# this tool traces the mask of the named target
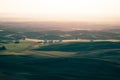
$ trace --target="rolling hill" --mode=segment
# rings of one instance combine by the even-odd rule
[[[55,79],[60,80],[81,80],[79,79],[86,80],[119,80],[120,78],[120,69],[118,64],[113,63],[101,60],[92,59],[82,58],[44,58],[29,56],[16,56],[12,55],[6,56],[2,55],[4,56],[0,56],[0,65],[1,63],[0,70],[0,79],[3,80],[57,80]]]

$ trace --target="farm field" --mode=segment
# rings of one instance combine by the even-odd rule
[[[80,80],[80,79],[85,80],[118,80],[120,79],[119,75],[120,71],[120,43],[118,42],[71,42],[63,43],[47,44],[43,44],[37,43],[33,41],[21,41],[21,42],[17,44],[13,43],[5,44],[7,50],[3,51],[0,51],[0,65],[1,63],[0,70],[0,80],[47,80],[51,79],[54,80]]]

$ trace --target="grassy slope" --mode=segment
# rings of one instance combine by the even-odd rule
[[[119,49],[120,47],[120,43],[118,42],[114,43],[116,42],[92,42],[94,43],[90,42],[92,43],[88,42],[72,42],[74,43],[69,43],[55,44],[50,45],[41,47],[36,50],[47,51],[59,51],[72,52],[87,51],[97,50],[108,49]]]
[[[2,55],[1,57],[0,55],[0,64],[3,64],[0,67],[0,80],[57,80],[55,79],[60,80],[119,80],[120,72],[120,67],[119,69],[118,64],[108,62],[100,60],[89,59],[85,58],[81,59],[83,58],[44,58],[29,56],[18,56],[12,55],[6,56]]]
[[[120,60],[119,55],[120,57],[119,51],[120,53],[119,47],[120,49],[120,43],[76,43],[69,43],[59,44],[47,45],[40,48],[36,50],[30,50],[27,52],[23,50],[27,49],[25,48],[31,46],[29,45],[34,43],[30,43],[27,45],[22,47],[18,45],[24,45],[24,41],[23,43],[17,44],[15,45],[20,49],[14,50],[13,46],[12,44],[10,50],[1,53],[10,52],[14,54],[10,55],[3,55],[3,53],[0,57],[0,65],[1,63],[0,70],[0,80],[118,80],[120,79],[119,75],[120,77]],[[20,51],[21,50],[23,54],[28,54],[26,55],[19,55],[20,53],[17,55],[17,50]],[[48,49],[48,51],[42,51],[40,50],[46,50],[44,49]],[[61,52],[54,52],[56,51],[63,51]],[[63,56],[59,56],[61,55],[65,55]],[[11,46],[9,45],[8,45],[9,47]],[[50,51],[51,49],[51,52],[48,52]],[[64,54],[69,54],[67,55]]]
[[[120,63],[120,43],[118,42],[92,42],[94,43],[87,42],[83,43],[85,42],[80,43],[82,42],[78,42],[74,43],[70,43],[54,44],[46,46],[43,46],[35,50],[44,51],[56,51],[71,52],[75,52],[77,53],[74,55],[72,56],[77,57],[92,58],[96,58],[101,59],[108,60]]]

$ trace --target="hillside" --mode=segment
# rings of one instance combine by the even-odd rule
[[[0,64],[3,64],[0,67],[0,80],[57,80],[55,79],[60,80],[81,80],[79,79],[86,80],[119,80],[120,78],[120,69],[118,64],[113,63],[101,60],[92,59],[82,58],[41,58],[30,56],[16,56],[12,55],[6,56],[2,55],[4,56],[0,56]]]
[[[118,42],[74,42],[72,43],[67,43],[53,44],[47,46],[43,46],[37,49],[37,50],[46,51],[60,51],[69,52],[73,52],[88,51],[98,50],[107,49],[120,49],[120,43]]]
[[[73,54],[72,57],[83,58],[97,59],[102,60],[106,60],[112,62],[114,62],[120,64],[120,43],[118,42],[90,42],[92,43],[88,42],[74,42],[72,43],[67,43],[57,44],[53,44],[45,46],[41,46],[41,47],[34,50],[41,51],[54,51],[69,52],[75,52],[74,56]]]
[[[71,43],[49,44],[44,45],[37,43],[33,42],[29,42],[23,41],[18,44],[10,43],[5,44],[7,50],[3,51],[0,52],[0,80],[57,80],[55,79],[60,80],[119,80],[120,78],[120,43],[116,42],[90,42],[92,43],[84,42]]]

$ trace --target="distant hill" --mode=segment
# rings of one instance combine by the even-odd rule
[[[67,31],[82,30],[102,30],[107,29],[105,30],[110,29],[120,29],[120,25],[116,25],[102,24],[96,24],[81,22],[0,22],[0,26],[3,26],[9,28],[9,29],[12,28],[15,30],[19,30],[17,29],[21,30],[26,31],[24,30],[29,31],[38,31],[53,30],[58,30]]]
[[[82,23],[81,24],[79,23],[74,24],[72,23],[44,23],[46,22],[41,23],[35,22],[37,23],[33,22],[1,22],[0,25],[0,34],[2,38],[0,39],[11,39],[5,36],[15,35],[13,36],[11,36],[15,38],[16,33],[17,35],[18,33],[20,38],[22,36],[35,39],[51,39],[49,40],[56,39],[120,39],[120,33],[119,33],[120,31],[119,26],[114,27],[107,25],[108,26],[104,25],[94,25],[86,24],[86,25]]]

